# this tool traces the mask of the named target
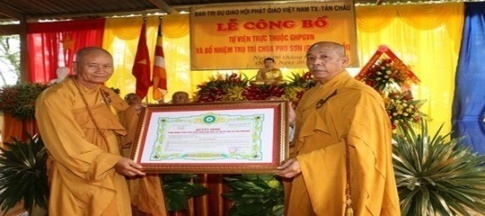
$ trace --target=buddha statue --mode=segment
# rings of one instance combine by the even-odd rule
[[[255,80],[250,82],[251,85],[265,85],[263,84],[270,85],[280,85],[286,83],[283,79],[282,73],[279,69],[274,67],[275,60],[269,57],[264,59],[264,68],[261,68],[258,72]]]

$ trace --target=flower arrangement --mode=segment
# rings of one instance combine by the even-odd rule
[[[43,84],[37,83],[21,83],[19,84],[10,86],[6,86],[0,89],[0,112],[11,115],[12,117],[23,120],[29,120],[34,118],[35,110],[35,101],[37,97],[42,91],[49,86]]]
[[[393,129],[396,129],[398,125],[403,125],[400,123],[420,123],[424,114],[418,110],[424,103],[424,101],[414,99],[410,90],[411,84],[418,84],[419,80],[400,60],[396,59],[396,62],[389,58],[384,57],[377,60],[367,71],[363,71],[362,75],[358,74],[357,78],[372,87],[382,95],[387,113],[388,113]]]
[[[248,81],[247,77],[241,77],[234,73],[230,75],[225,75],[219,74],[211,78],[209,82],[206,82],[197,86],[198,90],[195,95],[194,100],[196,102],[202,103],[203,102],[232,101],[241,101],[246,98],[242,95],[244,89],[247,85]]]
[[[244,76],[242,77],[237,74],[223,75],[220,74],[211,78],[209,81],[197,86],[199,90],[195,94],[194,101],[199,102],[235,101],[260,100],[265,100],[271,98],[278,98],[290,101],[292,104],[296,104],[299,100],[304,92],[315,85],[316,81],[312,79],[311,74],[308,72],[302,75],[294,74],[290,82],[279,85],[249,85],[248,79]]]
[[[411,84],[417,84],[418,82],[414,75],[408,71],[405,65],[395,64],[391,59],[387,58],[382,58],[375,63],[369,70],[362,79],[366,84],[370,86],[379,91],[384,91],[389,88],[393,84],[397,84],[401,89],[405,91],[409,89]]]
[[[392,90],[383,95],[385,107],[391,121],[393,129],[395,129],[397,125],[408,122],[412,123],[416,123],[421,122],[423,113],[418,110],[424,104],[424,100],[415,100],[412,95],[410,91],[401,92],[396,90]]]

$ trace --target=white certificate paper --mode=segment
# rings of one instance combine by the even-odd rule
[[[209,160],[217,161],[219,163],[236,163],[240,162],[249,163],[271,162],[273,153],[272,144],[273,133],[272,126],[274,119],[273,109],[252,109],[247,113],[242,112],[242,110],[226,110],[216,112],[204,111],[176,112],[176,115],[172,112],[157,113],[152,115],[145,144],[143,155],[141,162],[148,163],[162,161],[165,163],[205,163]]]

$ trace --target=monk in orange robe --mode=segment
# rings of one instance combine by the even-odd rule
[[[166,216],[167,212],[162,187],[161,180],[158,174],[148,174],[144,176],[127,177],[131,200],[133,216],[142,216],[146,215],[155,216]],[[143,105],[140,98],[135,93],[131,93],[125,96],[125,101],[130,105],[130,109],[119,114],[120,121],[127,130],[127,135],[122,137],[121,138],[122,155],[129,158],[132,144],[134,140],[140,112]]]
[[[283,162],[276,174],[283,177],[292,178],[291,186],[286,204],[286,214],[291,216],[300,215],[324,215],[341,216],[351,212],[355,215],[378,215],[395,216],[400,215],[399,199],[396,186],[392,162],[391,127],[381,96],[372,88],[352,78],[345,70],[348,60],[346,56],[344,47],[337,43],[331,42],[318,42],[310,47],[306,54],[307,65],[312,74],[319,84],[305,93],[296,109],[295,156]]]
[[[281,70],[277,68],[275,68],[274,63],[275,65],[275,61],[273,58],[269,57],[263,60],[264,64],[264,68],[259,69],[257,73],[256,78],[255,80],[250,82],[250,84],[255,85],[265,85],[263,84],[272,85],[280,85],[285,83],[283,79],[283,76]]]
[[[145,175],[141,170],[141,166],[130,159],[121,156],[118,136],[126,135],[126,130],[120,123],[116,114],[126,110],[130,107],[114,92],[103,85],[113,73],[113,59],[108,51],[96,47],[89,47],[80,50],[76,55],[76,61],[74,65],[75,76],[69,77],[62,82],[51,86],[40,94],[36,102],[36,117],[40,133],[49,154],[48,165],[50,182],[49,215],[104,216],[131,216],[130,197],[125,176]]]

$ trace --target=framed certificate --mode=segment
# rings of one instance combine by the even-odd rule
[[[271,101],[232,102],[218,103],[169,104],[163,105],[149,105],[142,109],[136,137],[131,149],[131,158],[143,166],[144,171],[148,172],[169,173],[270,173],[274,171],[281,161],[287,158],[288,146],[288,123],[287,119],[288,105],[286,101]]]

